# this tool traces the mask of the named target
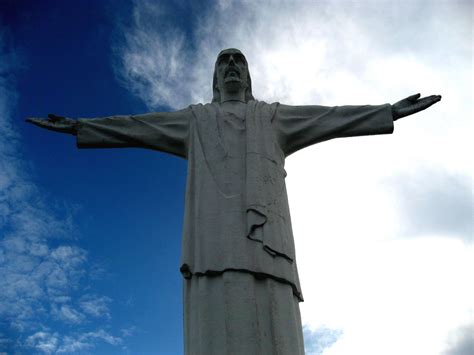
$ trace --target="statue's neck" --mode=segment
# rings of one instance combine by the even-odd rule
[[[224,101],[226,102],[221,102],[220,106],[222,110],[224,112],[233,114],[241,119],[245,119],[246,114],[247,106],[244,102],[238,101]]]
[[[221,100],[220,102],[222,103],[230,101],[244,102],[245,104],[245,90],[239,90],[235,92],[221,92]]]

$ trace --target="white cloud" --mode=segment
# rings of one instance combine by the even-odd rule
[[[118,337],[113,336],[103,329],[99,329],[93,332],[77,333],[62,337],[57,333],[52,333],[47,330],[37,332],[26,339],[26,345],[39,351],[46,354],[58,353],[84,353],[85,350],[89,350],[94,348],[98,342],[104,342],[114,346],[122,345],[122,339]]]
[[[471,183],[469,176],[463,175],[450,174],[442,169],[432,169],[419,167],[415,173],[411,172],[389,178],[385,188],[391,192],[397,205],[401,227],[400,234],[408,236],[419,236],[434,235],[460,238],[468,243],[472,242],[472,230],[473,218],[472,199],[473,195]]]
[[[325,324],[332,328],[342,329],[344,334],[326,354],[366,353],[371,354],[381,353],[388,354],[439,354],[444,347],[447,334],[459,325],[469,321],[469,313],[473,292],[468,275],[473,266],[473,250],[466,250],[465,244],[458,239],[428,238],[406,240],[395,238],[391,241],[382,240],[375,242],[364,240],[362,234],[352,234],[353,242],[342,239],[329,241],[317,240],[312,250],[298,254],[302,280],[312,280],[315,286],[304,288],[306,301],[301,306],[303,320],[314,327]],[[385,344],[392,344],[388,350]],[[399,341],[393,342],[395,336]]]
[[[122,337],[128,337],[133,335],[137,332],[138,328],[135,326],[131,326],[126,328],[121,329],[121,331]]]
[[[80,306],[83,311],[88,314],[95,317],[103,317],[110,318],[109,308],[108,305],[111,301],[111,299],[107,297],[103,296],[91,295],[84,295],[79,302]]]
[[[254,97],[268,101],[279,101],[289,104],[315,104],[332,105],[394,102],[416,92],[444,95],[441,103],[423,112],[396,122],[395,135],[332,141],[299,152],[287,160],[287,183],[295,233],[300,273],[306,301],[302,306],[302,316],[308,330],[324,327],[343,330],[343,335],[323,354],[440,354],[446,346],[449,332],[467,321],[466,316],[472,308],[472,288],[468,283],[473,265],[472,245],[463,242],[472,238],[472,193],[468,192],[472,179],[471,160],[472,110],[472,59],[471,4],[462,1],[442,2],[413,1],[402,6],[395,2],[345,2],[237,1],[218,1],[202,12],[196,9],[192,47],[182,46],[181,35],[168,36],[168,44],[155,31],[147,32],[143,23],[135,21],[122,53],[137,54],[136,62],[126,61],[127,56],[121,56],[126,72],[140,70],[139,77],[128,76],[125,81],[153,110],[162,105],[178,108],[194,102],[210,102],[212,73],[216,55],[223,48],[238,47],[246,54],[250,66]],[[171,86],[158,85],[155,79],[168,75],[168,64],[178,68],[190,68],[192,75],[178,71],[173,78],[165,78]],[[136,2],[135,13],[151,12],[149,2],[144,6]],[[151,86],[146,95],[135,87],[142,85],[140,80]],[[151,96],[166,88],[166,94]],[[425,238],[406,238],[423,234]],[[165,56],[169,47],[173,56]],[[165,61],[151,65],[152,61]]]
[[[77,311],[69,305],[65,304],[59,306],[53,305],[52,309],[53,317],[54,315],[57,319],[61,320],[66,323],[77,324],[81,323],[84,319],[84,315]]]
[[[62,345],[57,349],[57,353],[74,353],[86,349],[93,348],[95,343],[98,341],[102,341],[114,346],[122,345],[122,339],[118,337],[113,336],[103,329],[99,329],[99,330],[92,332],[83,333],[65,337]]]
[[[319,329],[311,330],[307,325],[303,329],[304,338],[305,342],[305,351],[306,355],[321,355],[327,349],[333,345],[342,335],[342,331],[328,328],[323,326],[318,328]]]
[[[97,341],[102,341],[114,346],[122,345],[122,339],[118,337],[113,336],[103,329],[98,330],[93,332],[82,333],[71,336],[65,337],[63,343],[58,348],[56,353],[74,353],[88,349],[93,347]]]
[[[40,351],[44,353],[49,354],[55,352],[58,343],[58,339],[57,334],[51,334],[47,332],[41,331],[28,337],[26,341],[27,345]]]
[[[83,351],[91,348],[92,344],[86,341],[75,338],[70,336],[66,336],[62,345],[58,348],[57,353],[72,353],[83,352]]]
[[[174,107],[183,105],[190,98],[185,87],[192,76],[183,59],[183,54],[186,50],[185,37],[183,32],[168,25],[167,14],[156,2],[148,1],[140,1],[134,9],[132,14],[133,28],[129,29],[122,28],[124,35],[124,44],[114,49],[121,55],[117,70],[119,80],[134,93],[143,99],[151,108],[160,105],[168,105]],[[182,95],[175,95],[175,90],[180,91]]]
[[[85,336],[88,338],[96,339],[100,339],[106,342],[111,345],[118,345],[122,342],[121,338],[113,336],[101,328],[100,330],[93,332],[86,333]]]
[[[448,339],[448,347],[442,355],[471,355],[474,350],[474,324],[468,324],[470,325],[465,325],[457,329],[451,333]]]

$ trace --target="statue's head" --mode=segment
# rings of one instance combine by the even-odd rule
[[[220,102],[221,94],[221,90],[226,90],[229,92],[236,92],[240,90],[245,90],[245,101],[254,100],[252,93],[251,80],[247,60],[240,50],[233,48],[221,50],[218,56],[215,65],[213,80],[213,102]]]

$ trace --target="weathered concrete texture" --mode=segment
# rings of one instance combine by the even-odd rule
[[[81,120],[77,135],[78,147],[141,147],[159,150],[186,158],[188,165],[181,267],[184,277],[189,278],[196,274],[204,274],[232,269],[267,275],[292,285],[295,295],[302,300],[295,258],[295,251],[285,183],[284,161],[286,156],[309,145],[333,138],[372,134],[391,133],[394,128],[389,105],[371,106],[343,106],[339,107],[270,105],[260,101],[250,101],[229,107],[224,103],[198,105],[172,113],[155,113],[133,116],[119,116],[100,119]]]
[[[248,355],[270,355],[281,354],[304,355],[304,344],[298,300],[294,295],[290,286],[268,278],[258,279],[247,273],[229,271],[220,275],[196,277],[184,281],[185,333],[185,353],[195,355],[243,354]]]

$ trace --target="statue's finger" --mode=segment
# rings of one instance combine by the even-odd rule
[[[440,100],[442,98],[438,95],[430,95],[432,96],[428,96],[421,99],[421,100],[425,100],[436,101],[436,102]]]
[[[421,96],[420,93],[419,93],[412,95],[406,98],[410,101],[413,102],[417,101],[420,97]]]
[[[25,121],[30,123],[37,124],[41,122],[42,121],[44,120],[42,119],[31,117],[29,117],[25,119]]]
[[[25,120],[25,121],[41,127],[45,127],[50,126],[50,124],[47,120],[39,118],[29,117]]]
[[[430,105],[434,104],[440,101],[441,100],[441,96],[437,95],[434,95],[427,97],[423,99],[422,100],[426,102]]]
[[[423,110],[433,105],[439,101],[440,101],[441,98],[439,96],[435,95],[427,97],[421,99],[417,101],[416,106],[416,110],[418,111]]]

